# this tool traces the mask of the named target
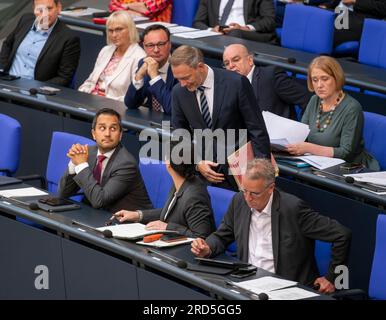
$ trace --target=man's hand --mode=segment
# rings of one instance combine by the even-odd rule
[[[76,166],[82,163],[84,163],[88,161],[88,147],[87,145],[73,144],[71,148],[69,150],[67,154],[67,156],[71,159],[72,163]]]
[[[135,75],[135,80],[138,81],[142,80],[146,75],[147,73],[148,66],[146,62],[144,62],[140,68],[138,70]]]
[[[199,238],[198,238],[194,240],[191,245],[191,250],[193,254],[199,257],[207,257],[211,254],[211,250],[207,243],[203,239]]]
[[[225,174],[218,173],[213,170],[212,171],[212,167],[217,167],[219,163],[215,163],[210,161],[202,160],[197,165],[197,170],[210,182],[215,183],[219,183],[225,180],[224,175]]]
[[[215,25],[217,26],[213,27],[211,31],[216,32],[223,34],[225,33],[221,30],[220,29],[219,25]]]
[[[319,286],[318,292],[327,294],[335,292],[335,290],[336,290],[334,285],[324,277],[318,277],[314,282],[314,286]]]
[[[166,230],[168,224],[162,221],[158,220],[157,221],[153,221],[148,223],[145,228],[148,230]]]
[[[138,221],[139,219],[139,214],[137,211],[133,211],[121,210],[117,212],[112,215],[121,223],[126,221],[133,222]]]
[[[147,73],[151,79],[155,79],[154,78],[159,75],[159,64],[156,60],[151,57],[146,57],[144,60],[144,61],[147,65]]]
[[[251,31],[251,29],[247,26],[241,26],[240,24],[236,23],[230,23],[228,28],[223,29],[223,32],[226,34],[232,31],[232,30],[236,30]]]

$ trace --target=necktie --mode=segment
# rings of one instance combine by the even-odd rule
[[[228,1],[224,8],[221,19],[219,23],[220,26],[226,25],[225,24],[228,18],[232,8],[234,1],[235,0],[228,0]]]
[[[212,127],[212,121],[211,116],[209,110],[208,104],[204,91],[205,88],[203,86],[199,86],[201,87],[198,87],[198,92],[199,90],[200,96],[201,112],[204,120],[208,128],[211,129]]]
[[[102,168],[102,164],[103,162],[106,158],[106,156],[102,155],[98,155],[97,159],[97,163],[93,171],[93,175],[97,182],[100,184],[101,178]]]
[[[161,111],[161,107],[162,107],[160,103],[158,101],[154,96],[153,94],[152,96],[152,109],[155,111],[159,111],[157,112]]]

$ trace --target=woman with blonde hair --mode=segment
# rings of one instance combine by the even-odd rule
[[[370,154],[365,151],[363,136],[364,116],[360,103],[342,90],[345,83],[345,78],[344,73],[339,63],[333,58],[326,56],[321,56],[314,59],[309,66],[307,82],[309,90],[315,92],[308,105],[302,118],[302,122],[309,125],[310,131],[306,142],[287,145],[287,151],[294,155],[301,155],[308,153],[321,156],[339,158],[351,163],[359,163],[373,170],[379,170],[379,164]]]
[[[138,45],[139,36],[134,23],[130,15],[124,11],[117,11],[110,15],[106,23],[107,39],[107,46],[103,47],[99,54],[95,64],[94,69],[86,81],[79,87],[79,91],[107,97],[113,99],[123,101],[126,92],[132,80],[132,77],[136,70],[139,60],[146,56],[145,51]]]

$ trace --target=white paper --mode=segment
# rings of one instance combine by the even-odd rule
[[[288,142],[287,144],[299,143],[305,141],[310,131],[309,126],[300,122],[296,121],[286,118],[282,117],[267,111],[263,111],[262,113],[267,129],[270,138],[271,144],[273,140],[274,141],[279,141],[284,139]],[[286,145],[280,144],[284,147]]]
[[[268,292],[267,295],[269,296],[269,300],[297,300],[309,298],[317,296],[319,296],[319,294],[296,287],[292,287],[294,288],[290,288],[274,291]]]
[[[159,240],[152,242],[145,243],[145,242],[141,241],[135,242],[138,244],[148,246],[157,247],[159,248],[176,246],[182,244],[184,244],[192,242],[195,239],[193,238],[188,238],[184,240],[170,242],[166,242],[161,240]]]
[[[269,291],[280,289],[287,287],[296,285],[297,283],[298,282],[291,281],[269,276],[265,276],[267,277],[263,277],[251,280],[234,283],[237,286],[253,292],[257,294],[271,292]]]
[[[182,33],[178,33],[173,36],[179,37],[191,39],[195,39],[200,38],[212,36],[219,36],[223,34],[215,32],[208,30],[201,30],[197,31],[187,32]]]
[[[383,171],[379,172],[360,173],[354,174],[347,174],[343,176],[349,176],[353,177],[355,181],[369,183],[381,186],[386,186],[386,171]]]
[[[177,24],[170,23],[164,22],[157,21],[153,22],[143,23],[136,25],[137,28],[144,29],[150,26],[157,24],[157,25],[161,25],[167,28],[177,26]]]
[[[18,197],[23,197],[42,196],[47,195],[49,194],[45,192],[33,187],[30,187],[26,188],[13,189],[1,190],[0,192],[0,196],[7,197],[5,198]]]
[[[322,156],[310,155],[304,155],[306,156],[301,156],[295,157],[303,161],[320,170],[323,170],[340,164],[345,163],[345,160],[337,158],[326,157]]]
[[[94,8],[86,8],[88,9],[71,10],[65,11],[67,10],[62,10],[60,14],[61,15],[76,17],[92,15],[93,13],[100,12],[104,12],[105,10],[98,9]]]
[[[181,33],[186,32],[198,31],[198,29],[182,26],[176,26],[174,27],[170,27],[168,28],[171,34]]]
[[[112,232],[113,237],[123,239],[137,239],[142,237],[148,235],[159,233],[166,233],[169,231],[161,230],[148,230],[146,229],[144,224],[138,223],[130,223],[126,224],[121,224],[112,226],[96,228],[101,231],[108,230]]]

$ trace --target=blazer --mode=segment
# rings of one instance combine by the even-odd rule
[[[332,284],[336,276],[334,272],[336,265],[347,265],[348,256],[351,237],[351,231],[334,220],[319,214],[298,198],[290,194],[275,190],[273,196],[271,216],[272,240],[275,273],[289,280],[297,281],[306,285],[312,285],[314,281],[319,275],[314,255],[315,240],[320,240],[332,243],[332,249],[331,260],[326,277]],[[251,210],[245,201],[241,192],[234,196],[221,224],[216,232],[209,236],[206,240],[214,256],[225,250],[229,244],[236,240],[237,248],[237,255],[240,260],[247,262],[249,251],[248,245],[251,216]]]
[[[176,201],[169,207],[176,191],[174,185],[171,190],[167,201],[162,209],[156,209],[143,211],[143,216],[142,223],[147,223],[152,221],[159,220],[167,222],[167,230],[175,230],[184,235],[195,238],[200,237],[205,238],[215,230],[215,224],[209,195],[205,184],[197,177],[193,177],[193,178],[184,182],[176,195]]]
[[[80,41],[64,23],[58,20],[47,40],[39,56],[35,66],[34,79],[40,81],[44,81],[63,86],[69,86],[76,71],[78,65],[80,54]],[[18,48],[25,37],[32,27],[35,17],[33,14],[25,14],[20,19],[16,27],[8,36],[4,42],[0,54],[0,65],[7,73],[11,67]]]
[[[256,32],[263,33],[268,33],[275,34],[275,10],[272,0],[244,0],[244,18],[247,25],[252,25],[256,30]],[[213,27],[219,24],[219,12],[221,0],[201,0],[192,27],[202,29],[208,29],[209,27]]]
[[[214,94],[212,124],[212,130],[221,129],[225,131],[228,129],[247,129],[247,139],[251,141],[255,157],[260,157],[270,159],[270,144],[268,135],[262,115],[256,106],[256,101],[251,84],[247,78],[235,72],[214,68]],[[195,92],[191,92],[179,84],[173,88],[172,95],[172,125],[175,130],[181,128],[189,130],[192,134],[194,129],[206,129],[207,127],[200,110],[197,100]],[[219,167],[218,171],[224,173],[228,181],[234,188],[238,188],[228,174],[228,168],[226,164]],[[234,151],[240,148],[239,142],[237,137],[234,145],[229,139],[227,142],[228,147],[234,147]],[[215,162],[217,159],[216,149],[224,147],[215,141],[213,147]]]
[[[119,143],[109,160],[102,175],[101,184],[98,184],[93,175],[93,168],[95,167],[97,159],[97,146],[93,146],[89,147],[88,167],[84,169],[78,174],[73,175],[69,174],[68,167],[60,181],[58,192],[59,196],[66,198],[72,196],[82,189],[88,204],[95,208],[102,208],[114,212],[123,209],[129,210],[144,209],[151,209],[152,205],[150,201],[141,175],[134,157]]]
[[[171,115],[171,91],[174,86],[178,81],[174,78],[170,65],[167,72],[166,83],[162,79],[150,86],[150,78],[147,74],[144,78],[144,84],[141,89],[137,90],[132,83],[130,85],[125,96],[124,101],[127,107],[131,109],[135,109],[140,106],[144,106],[152,109],[152,96],[154,96],[162,106],[165,113]],[[143,59],[141,59],[138,64],[137,71],[143,64]]]
[[[146,55],[143,49],[136,43],[129,46],[113,73],[113,74],[106,79],[106,89],[105,93],[107,98],[123,101],[126,91],[132,80],[138,61]],[[98,81],[100,76],[107,66],[111,59],[116,49],[116,45],[108,45],[101,49],[95,64],[94,69],[90,75],[80,87],[78,90],[87,93],[91,93]]]
[[[256,64],[252,78],[252,85],[260,111],[269,111],[285,118],[296,119],[295,105],[299,105],[304,110],[313,94],[307,90],[307,88],[296,80],[288,76],[286,72],[280,68],[273,66],[257,66]]]

